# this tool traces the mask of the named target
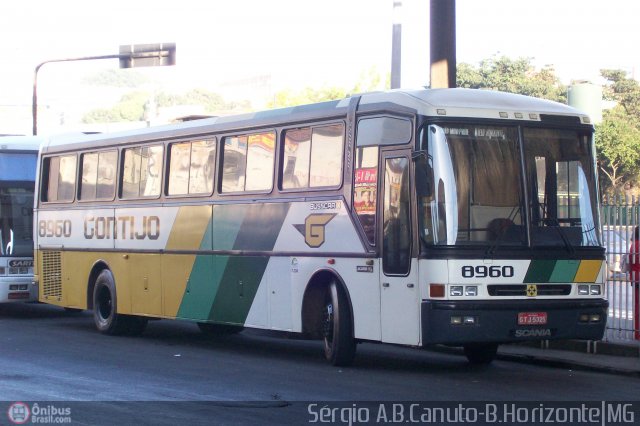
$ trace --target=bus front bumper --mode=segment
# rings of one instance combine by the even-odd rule
[[[605,299],[561,300],[537,300],[464,301],[423,301],[421,306],[422,340],[423,345],[436,344],[463,345],[461,344],[490,342],[501,343],[537,340],[577,339],[592,340],[600,340],[603,336],[606,323],[608,303]],[[532,317],[537,322],[545,322],[537,324],[523,324],[528,317]]]
[[[0,283],[0,302],[23,302],[38,301],[38,287],[32,283],[32,279],[31,275],[26,277],[5,277]]]

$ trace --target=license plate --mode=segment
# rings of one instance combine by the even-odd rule
[[[518,325],[543,325],[547,323],[547,312],[522,312],[518,314]]]

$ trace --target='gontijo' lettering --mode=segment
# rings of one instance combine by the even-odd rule
[[[87,216],[84,221],[84,235],[85,239],[99,239],[142,240],[146,239],[153,240],[157,240],[160,235],[160,220],[158,216],[146,216],[138,217],[132,216],[106,217],[101,217]]]

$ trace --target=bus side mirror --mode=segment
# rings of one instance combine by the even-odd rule
[[[433,169],[428,163],[428,154],[424,151],[418,151],[412,154],[412,159],[415,164],[415,180],[416,192],[419,198],[424,197],[429,198],[433,196]]]

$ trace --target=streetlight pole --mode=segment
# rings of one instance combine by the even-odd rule
[[[37,79],[40,68],[44,65],[49,63],[111,59],[120,59],[120,68],[127,68],[145,66],[166,66],[175,65],[176,53],[176,47],[175,43],[163,43],[161,44],[129,45],[120,46],[120,53],[116,54],[95,56],[80,57],[61,59],[53,59],[42,62],[36,66],[34,74],[32,104],[32,113],[33,135],[37,135],[37,117],[38,113],[37,90]]]

